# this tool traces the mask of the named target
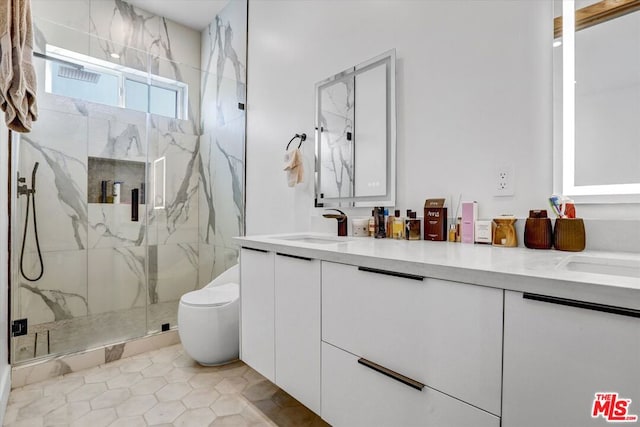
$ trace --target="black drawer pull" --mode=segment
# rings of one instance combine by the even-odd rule
[[[312,260],[311,258],[294,255],[282,253],[277,252],[276,254],[280,256],[286,257],[303,260],[309,261],[313,261]]]
[[[247,250],[259,252],[266,253],[270,252],[268,250],[260,249],[249,247],[242,246],[241,248]]]
[[[386,275],[397,277],[404,278],[412,280],[423,281],[424,278],[421,276],[404,273],[395,272],[391,271],[377,269],[366,267],[359,266],[358,269],[360,271],[368,272]]]
[[[358,359],[358,363],[404,384],[417,390],[422,391],[425,385],[417,381],[396,372],[363,358]]]
[[[523,292],[523,298],[538,301],[574,307],[609,313],[631,317],[640,318],[640,310],[638,310],[595,303],[562,298],[535,294]]]

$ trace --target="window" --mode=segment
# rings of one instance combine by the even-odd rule
[[[126,108],[179,119],[187,119],[188,84],[143,72],[117,64],[80,54],[53,46],[46,45],[46,75],[45,90],[50,93],[118,107]]]
[[[125,98],[125,108],[127,108],[145,112],[149,112],[149,86],[145,83],[140,82],[126,78],[125,85],[125,94],[127,95]]]

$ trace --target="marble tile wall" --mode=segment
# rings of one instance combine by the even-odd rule
[[[41,280],[31,283],[18,275],[13,279],[19,289],[13,308],[13,318],[28,317],[30,325],[75,320],[121,310],[137,310],[149,304],[171,304],[187,291],[197,289],[237,262],[238,251],[231,238],[244,232],[244,159],[245,111],[238,105],[246,103],[246,0],[232,0],[203,32],[198,32],[171,21],[136,8],[121,0],[32,0],[37,51],[43,52],[49,44],[189,84],[187,118],[179,120],[49,94],[44,91],[45,62],[36,59],[40,116],[32,132],[20,138],[18,169],[29,181],[34,162],[39,162],[36,199],[39,237],[46,271]],[[156,178],[152,167],[155,160],[165,158],[165,207],[154,210],[153,202],[140,206],[140,222],[130,222],[130,206],[90,203],[88,156],[146,163],[147,194],[149,198]],[[30,278],[39,274],[39,264],[30,223],[22,265]],[[17,205],[15,228],[23,229],[27,202],[23,196]],[[154,331],[164,322],[175,323],[175,312],[147,327]],[[109,54],[121,54],[117,60]]]
[[[201,50],[202,76],[200,156],[200,194],[199,249],[201,260],[199,267],[199,281],[201,286],[205,285],[223,271],[237,263],[238,251],[232,237],[244,234],[244,169],[246,81],[246,67],[247,1],[240,0],[230,2],[202,33]]]

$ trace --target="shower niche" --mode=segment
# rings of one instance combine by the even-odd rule
[[[87,189],[88,203],[99,203],[114,204],[114,183],[120,183],[120,204],[131,204],[132,198],[132,190],[138,189],[138,204],[146,204],[146,199],[147,187],[145,178],[146,172],[146,165],[144,162],[97,157],[88,157],[88,185]]]

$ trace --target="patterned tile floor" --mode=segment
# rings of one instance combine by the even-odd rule
[[[77,426],[82,427],[121,426],[125,427],[148,426],[311,426],[328,426],[319,417],[246,365],[240,361],[220,367],[202,367],[185,354],[181,345],[175,345],[79,372],[75,372],[53,379],[12,390],[3,425],[12,427]]]

